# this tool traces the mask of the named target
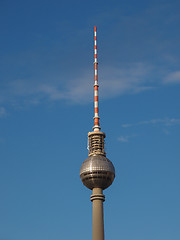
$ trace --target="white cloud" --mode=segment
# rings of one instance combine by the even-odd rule
[[[145,121],[141,121],[136,123],[124,124],[120,125],[124,128],[132,127],[136,126],[147,125],[155,125],[160,124],[166,126],[179,125],[180,123],[180,119],[172,118],[165,118],[161,119],[157,118],[159,119],[153,119]]]
[[[7,114],[6,109],[4,107],[0,107],[0,118],[5,117]]]
[[[119,95],[127,93],[138,93],[144,91],[149,90],[153,88],[152,86],[148,86],[147,83],[146,78],[150,70],[150,67],[142,63],[135,63],[130,66],[126,68],[122,69],[118,68],[110,68],[102,69],[102,73],[99,74],[102,75],[102,86],[101,86],[103,94],[102,93],[103,97],[110,97]]]
[[[126,143],[124,142],[128,142],[129,138],[128,136],[120,136],[119,138],[118,136],[118,141]]]
[[[170,133],[171,132],[166,129],[163,129],[163,133],[166,135],[169,135]]]
[[[166,84],[175,84],[180,83],[180,71],[175,71],[171,73],[164,79],[163,83],[164,82]]]
[[[134,137],[137,135],[132,135],[126,136],[128,135],[124,136],[119,136],[117,140],[121,142],[125,143],[129,142],[129,139]]]
[[[66,94],[62,92],[55,86],[52,86],[43,84],[39,86],[37,90],[37,93],[42,93],[47,96],[52,100],[56,100],[63,99],[66,97]]]
[[[7,102],[14,106],[18,106],[39,104],[45,101],[58,101],[65,100],[73,103],[82,104],[86,103],[93,100],[93,86],[94,82],[93,69],[90,69],[93,71],[84,71],[81,76],[74,73],[71,73],[68,77],[62,76],[55,76],[50,82],[49,77],[45,79],[34,80],[20,79],[8,82],[4,84],[0,91],[0,102],[3,103]],[[104,67],[100,68],[99,73],[100,98],[112,98],[120,95],[127,94],[137,94],[143,91],[151,90],[155,88],[155,86],[150,85],[149,76],[152,71],[152,67],[151,67],[146,64],[138,62],[140,63],[133,63],[123,68],[115,67]],[[180,82],[180,71],[176,71],[168,75],[164,82]],[[151,84],[155,84],[152,81]]]
[[[44,79],[34,80],[20,79],[12,81],[8,83],[4,84],[3,91],[0,90],[1,97],[0,102],[8,102],[14,105],[33,104],[37,104],[42,102],[46,100],[54,101],[67,100],[71,102],[80,103],[85,103],[89,101],[93,101],[93,89],[94,79],[93,72],[85,71],[81,76],[72,74],[67,78],[62,76],[57,76],[53,79]],[[101,98],[110,98],[119,95],[129,93],[127,94],[137,93],[148,90],[152,89],[152,86],[147,86],[146,79],[150,68],[142,63],[134,63],[129,66],[123,69],[118,67],[114,68],[109,67],[99,70],[99,76],[100,94]]]

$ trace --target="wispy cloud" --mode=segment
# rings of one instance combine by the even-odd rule
[[[88,71],[84,71],[81,76],[75,74],[71,74],[67,77],[63,76],[57,76],[50,80],[48,79],[41,79],[37,80],[27,79],[19,79],[7,82],[3,86],[3,91],[0,91],[1,95],[0,102],[10,102],[14,104],[17,102],[29,104],[37,104],[42,102],[46,100],[53,101],[67,100],[68,101],[78,103],[86,103],[92,99],[93,89],[93,72]],[[134,63],[124,68],[112,68],[110,67],[102,69],[99,75],[99,83],[101,87],[100,90],[102,98],[110,98],[114,97],[118,95],[127,94],[133,94],[152,89],[153,87],[148,85],[146,81],[146,77],[148,74],[150,67],[142,63]]]
[[[180,83],[180,71],[175,71],[173,72],[167,75],[169,76],[165,77],[163,82],[166,84],[175,84]]]
[[[151,67],[145,64],[138,62],[140,63],[134,63],[130,65],[132,66],[126,66],[128,67],[123,69],[119,68],[107,68],[102,70],[102,83],[103,81],[102,88],[103,96],[106,97],[110,97],[125,94],[132,94],[153,89],[154,87],[148,84],[147,77]]]
[[[0,143],[2,143],[6,140],[5,139],[0,137]]]
[[[7,114],[6,109],[4,107],[0,107],[0,118],[5,117]]]
[[[169,135],[170,133],[170,131],[166,129],[163,129],[163,133],[166,135]]]
[[[141,121],[136,123],[132,123],[122,124],[121,126],[124,128],[132,127],[136,126],[147,125],[156,125],[160,124],[164,126],[168,126],[179,125],[180,123],[180,119],[174,118],[165,118],[161,119],[157,118],[159,119],[153,119],[145,121]]]
[[[66,97],[66,95],[65,91],[64,94],[59,88],[58,90],[58,86],[54,86],[43,84],[39,86],[37,90],[37,94],[40,93],[44,94],[46,96],[50,99],[52,100],[56,100],[65,99]]]
[[[127,136],[128,135],[124,136],[119,136],[117,140],[121,142],[125,143],[129,142],[129,139],[134,137],[137,135],[133,135]]]
[[[85,70],[80,75],[76,73],[71,73],[67,76],[62,75],[57,75],[50,79],[48,77],[41,79],[34,80],[30,79],[19,79],[8,81],[3,83],[3,86],[0,91],[0,104],[8,103],[14,106],[21,106],[29,104],[30,105],[34,105],[42,103],[46,101],[60,101],[64,100],[72,103],[83,104],[91,101],[93,93],[93,70],[91,73],[89,70]],[[99,73],[99,78],[100,92],[101,98],[113,98],[125,94],[137,94],[144,91],[148,91],[156,88],[155,82],[149,80],[152,70],[153,72],[153,67],[147,64],[140,62],[136,62],[127,65],[122,68],[118,67],[102,67]],[[168,75],[165,79],[163,83],[172,83],[170,82],[179,83],[180,81],[180,71],[176,71]]]

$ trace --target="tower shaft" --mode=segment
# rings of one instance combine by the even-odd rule
[[[93,211],[92,224],[93,228],[92,239],[95,240],[104,240],[104,222],[103,205],[104,200],[105,202],[105,197],[101,188],[93,188],[93,194],[91,196],[91,200],[93,204]]]

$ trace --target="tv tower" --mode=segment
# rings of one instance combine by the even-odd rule
[[[104,228],[103,207],[103,202],[105,201],[105,197],[103,193],[103,190],[109,187],[112,183],[115,177],[115,169],[111,161],[106,157],[106,153],[104,149],[104,143],[105,133],[100,131],[99,117],[98,102],[98,70],[97,65],[98,67],[97,56],[97,29],[95,25],[94,30],[94,54],[95,62],[94,60],[95,72],[94,95],[94,121],[93,132],[88,132],[88,148],[89,152],[88,157],[83,163],[80,169],[80,177],[84,185],[88,188],[92,190],[91,200],[93,205],[93,229],[92,240],[104,240]]]

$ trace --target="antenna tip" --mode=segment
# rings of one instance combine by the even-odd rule
[[[96,31],[97,30],[97,26],[94,26],[94,30]]]

